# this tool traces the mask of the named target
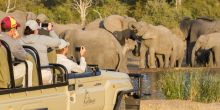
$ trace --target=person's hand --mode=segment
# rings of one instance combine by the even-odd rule
[[[86,52],[86,51],[85,47],[81,46],[80,51],[80,52],[81,57],[85,57],[84,56]]]
[[[48,31],[51,31],[53,26],[52,27],[52,23],[48,23]]]

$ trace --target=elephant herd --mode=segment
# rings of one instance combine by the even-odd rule
[[[79,52],[75,51],[75,47],[83,46],[87,49],[87,53],[85,57],[88,64],[98,65],[102,69],[106,69],[119,71],[124,72],[128,72],[127,64],[128,54],[135,49],[140,55],[139,66],[141,68],[149,67],[150,68],[154,68],[158,67],[162,68],[175,67],[182,67],[183,60],[186,55],[186,63],[193,65],[205,65],[210,64],[210,66],[220,66],[220,58],[219,54],[220,48],[220,33],[216,33],[220,30],[220,21],[213,21],[206,18],[200,18],[193,20],[187,17],[183,19],[180,23],[180,28],[184,36],[176,34],[169,29],[161,25],[155,26],[142,21],[138,22],[133,18],[125,16],[111,15],[103,19],[97,19],[89,23],[83,27],[77,24],[64,24],[52,23],[55,31],[60,37],[70,42],[70,44],[68,56],[72,58],[77,61],[79,60]],[[17,10],[15,12],[9,13],[0,12],[0,19],[8,15],[12,16],[22,25],[19,31],[20,35],[23,35],[24,25],[27,20],[39,18],[42,22],[48,20],[47,16],[43,14],[36,15],[31,12],[25,12]]]

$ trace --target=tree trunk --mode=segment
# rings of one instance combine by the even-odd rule
[[[181,4],[182,0],[176,0],[175,3],[176,8],[179,8],[177,7],[182,5]]]
[[[86,24],[86,19],[85,15],[81,15],[81,25],[84,27]]]

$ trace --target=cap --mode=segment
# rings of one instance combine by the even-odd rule
[[[4,24],[0,26],[2,26],[2,28],[7,29],[17,28],[21,26],[20,25],[14,18],[10,16],[7,16],[3,18],[1,22],[1,24]]]
[[[46,15],[41,13],[41,14],[38,15],[36,19],[40,20],[40,22],[47,22],[49,19]]]
[[[35,30],[40,29],[40,27],[36,21],[34,20],[28,20],[25,25],[25,26],[29,26],[31,28],[29,29]]]
[[[70,43],[65,41],[66,40],[60,39],[60,46],[59,44],[58,49],[62,49],[70,45]]]

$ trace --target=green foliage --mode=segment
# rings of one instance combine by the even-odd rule
[[[110,15],[114,14],[118,14],[123,16],[126,15],[136,18],[138,21],[140,20],[157,25],[164,25],[170,28],[177,28],[180,20],[185,16],[190,16],[188,17],[196,18],[202,16],[207,16],[214,19],[218,19],[220,16],[220,4],[219,0],[182,0],[182,5],[176,8],[175,4],[176,0],[93,0],[93,6],[88,9],[87,23],[100,17],[97,11],[100,13],[103,18]],[[51,20],[60,23],[69,23],[73,22],[78,23],[80,22],[80,16],[72,7],[72,0],[17,0],[16,9],[27,11],[31,11],[37,14],[44,13],[48,15]],[[5,11],[6,7],[7,0],[0,0],[0,10]],[[13,5],[14,0],[11,0]]]
[[[128,7],[130,6],[126,5],[128,4],[122,3],[118,0],[107,0],[105,1],[103,6],[98,6],[94,7],[95,9],[99,11],[102,15],[104,17],[114,14],[125,15],[127,15],[128,9],[129,11]]]
[[[159,87],[164,95],[167,99],[185,99],[194,101],[210,103],[213,102],[220,102],[220,75],[207,72],[200,70],[202,71],[192,72],[191,72],[187,74],[185,72],[177,71],[171,71],[165,72],[162,74],[161,74],[159,82]]]
[[[181,72],[176,71],[174,72],[165,73],[161,74],[159,84],[161,89],[163,93],[167,99],[185,99],[186,88],[185,83],[186,79],[185,78],[185,74],[184,74]]]

